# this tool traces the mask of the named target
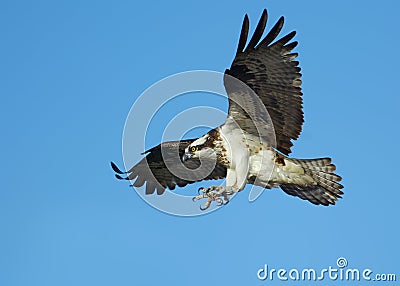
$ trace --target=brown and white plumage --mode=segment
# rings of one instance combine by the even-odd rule
[[[197,139],[163,143],[147,151],[147,156],[127,172],[128,176],[124,179],[132,180],[134,186],[142,186],[146,181],[146,193],[151,194],[157,190],[157,194],[162,194],[166,188],[174,189],[176,185],[182,187],[196,181],[226,178],[226,186],[209,188],[196,198],[207,198],[206,209],[212,201],[223,202],[222,198],[228,202],[231,194],[241,191],[248,183],[270,188],[279,187],[288,194],[309,201],[314,204],[331,205],[343,194],[340,176],[334,174],[336,167],[331,162],[331,158],[309,159],[296,159],[286,157],[291,151],[292,141],[297,139],[301,133],[303,121],[301,81],[300,69],[296,60],[297,54],[291,51],[298,45],[293,39],[296,32],[292,32],[281,38],[277,38],[285,22],[282,16],[264,38],[263,35],[268,17],[265,9],[257,26],[247,45],[249,26],[249,18],[245,16],[235,57],[230,68],[225,71],[224,83],[229,99],[228,116],[225,123]],[[179,175],[168,167],[196,169],[200,166],[200,157],[205,165],[209,165],[209,171],[197,177],[191,177],[184,171]],[[118,173],[116,178],[123,179],[119,174],[123,173],[112,162],[112,168]]]
[[[186,179],[193,175],[182,167],[186,167],[191,170],[195,170],[199,168],[200,164],[199,160],[192,160],[185,162],[183,166],[179,163],[186,147],[196,139],[188,139],[188,140],[165,142],[144,152],[147,156],[126,172],[121,172],[114,163],[110,163],[118,179],[123,179],[133,181],[132,186],[137,187],[142,187],[146,182],[146,194],[152,194],[155,192],[159,195],[164,194],[166,187],[173,191],[176,186],[183,187],[196,181],[196,177],[190,180]],[[226,168],[220,164],[214,165],[211,174],[197,174],[205,180],[215,180],[225,178],[226,174]],[[175,175],[182,172],[186,172],[181,177]],[[121,177],[122,174],[128,174],[128,177]],[[169,165],[168,163],[168,158],[172,159]],[[178,158],[177,162],[172,158]],[[178,151],[178,155],[174,153]],[[168,164],[170,168],[166,168]]]
[[[292,32],[276,41],[275,41],[283,26],[284,20],[282,16],[265,37],[261,40],[266,24],[268,17],[267,12],[265,9],[251,39],[246,48],[249,26],[249,20],[246,14],[243,23],[239,43],[235,58],[230,68],[225,71],[226,74],[238,79],[242,81],[256,93],[267,109],[272,121],[275,132],[277,149],[284,154],[289,155],[292,144],[291,140],[297,139],[301,132],[303,123],[302,98],[299,62],[295,60],[298,54],[291,51],[297,46],[297,42],[290,42],[296,33]],[[225,84],[228,94],[234,92]]]

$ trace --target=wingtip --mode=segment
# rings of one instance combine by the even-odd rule
[[[250,22],[248,14],[245,14],[242,25],[242,30],[245,30],[246,32],[246,39],[247,37],[248,30],[249,28]]]
[[[115,177],[120,180],[125,180],[128,178],[125,178],[117,174],[115,174]]]
[[[265,8],[264,10],[257,25],[252,37],[251,37],[250,41],[245,50],[246,51],[248,51],[256,48],[264,32],[268,18],[268,15]]]
[[[111,162],[111,166],[114,171],[115,172],[119,174],[125,174],[125,172],[123,172],[117,167],[115,163],[111,161],[110,164]]]
[[[294,30],[292,31],[287,35],[290,35],[292,38],[296,36],[297,32],[297,31]]]
[[[267,9],[264,9],[262,13],[261,19],[262,17],[262,19],[266,18],[267,19],[268,18],[268,14]]]
[[[243,21],[239,39],[238,47],[237,48],[236,55],[242,53],[245,48],[247,40],[249,27],[249,18],[247,14],[245,14]]]

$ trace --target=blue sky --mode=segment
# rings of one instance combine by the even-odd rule
[[[0,73],[2,153],[0,204],[0,285],[205,285],[278,285],[280,281],[259,281],[255,273],[265,264],[277,268],[323,268],[336,265],[337,257],[345,257],[352,268],[370,268],[376,273],[395,273],[399,276],[399,231],[398,226],[400,190],[396,182],[399,170],[398,87],[400,60],[396,51],[400,43],[398,35],[400,5],[395,1],[205,1],[190,2],[184,1],[16,1],[0,1],[1,56]],[[115,180],[108,162],[112,160],[122,165],[121,138],[126,117],[135,99],[149,86],[167,76],[184,71],[198,69],[224,71],[233,59],[244,14],[248,12],[253,29],[265,7],[270,15],[269,27],[283,14],[286,18],[284,33],[296,29],[303,79],[305,122],[303,132],[293,150],[293,156],[303,158],[332,156],[345,185],[345,196],[335,207],[318,207],[286,195],[278,189],[266,192],[252,204],[247,201],[247,193],[241,193],[223,209],[201,217],[185,218],[165,214],[149,206],[126,183]],[[187,100],[192,104],[225,106],[217,99],[195,97]],[[148,146],[159,144],[159,136],[149,137]],[[158,134],[156,121],[149,133]],[[195,193],[195,189],[188,187],[187,192]],[[132,146],[132,151],[139,152],[137,146]],[[159,123],[165,120],[160,112]]]

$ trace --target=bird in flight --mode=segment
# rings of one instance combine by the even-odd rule
[[[302,159],[289,158],[293,144],[291,140],[296,140],[301,133],[304,120],[302,108],[301,74],[296,59],[298,54],[292,51],[298,44],[292,40],[297,32],[294,31],[282,37],[278,37],[284,23],[284,17],[280,18],[263,38],[268,16],[265,9],[251,38],[248,42],[249,18],[245,15],[240,35],[238,47],[231,67],[224,72],[224,84],[229,100],[228,114],[225,123],[207,133],[199,138],[169,142],[165,142],[144,152],[146,156],[137,164],[124,173],[111,161],[111,165],[118,179],[130,180],[135,187],[142,187],[146,182],[146,194],[163,194],[167,188],[173,190],[177,186],[182,187],[198,181],[227,178],[225,186],[214,186],[199,189],[199,193],[193,200],[205,200],[204,210],[210,207],[211,203],[226,204],[234,194],[243,190],[248,183],[269,189],[280,187],[285,193],[308,201],[316,205],[333,206],[342,193],[341,177],[334,173],[336,168],[330,158]]]

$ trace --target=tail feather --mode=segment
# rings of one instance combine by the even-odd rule
[[[324,172],[320,171],[315,172],[313,173],[324,179],[326,179],[335,182],[340,182],[342,180],[341,176],[337,175],[338,174]]]
[[[318,182],[318,185],[322,185],[321,186],[326,188],[335,193],[339,194],[343,194],[344,193],[340,190],[343,188],[343,185],[342,185],[336,181],[334,181],[336,178],[332,176],[330,178],[329,174],[323,173],[323,175],[320,174],[322,173],[313,173],[312,175],[314,179]]]
[[[342,179],[339,175],[335,174],[336,166],[331,162],[331,158],[321,158],[317,159],[288,159],[303,168],[305,173],[313,178],[314,182],[313,184],[306,185],[284,184],[280,186],[283,191],[290,195],[299,197],[312,203],[317,205],[321,204],[326,206],[330,205],[334,205],[336,201],[340,198],[343,193],[343,185],[339,183]]]
[[[331,174],[336,170],[336,166],[331,162],[331,158],[320,158],[316,159],[289,159],[296,163],[309,170],[318,171]]]

